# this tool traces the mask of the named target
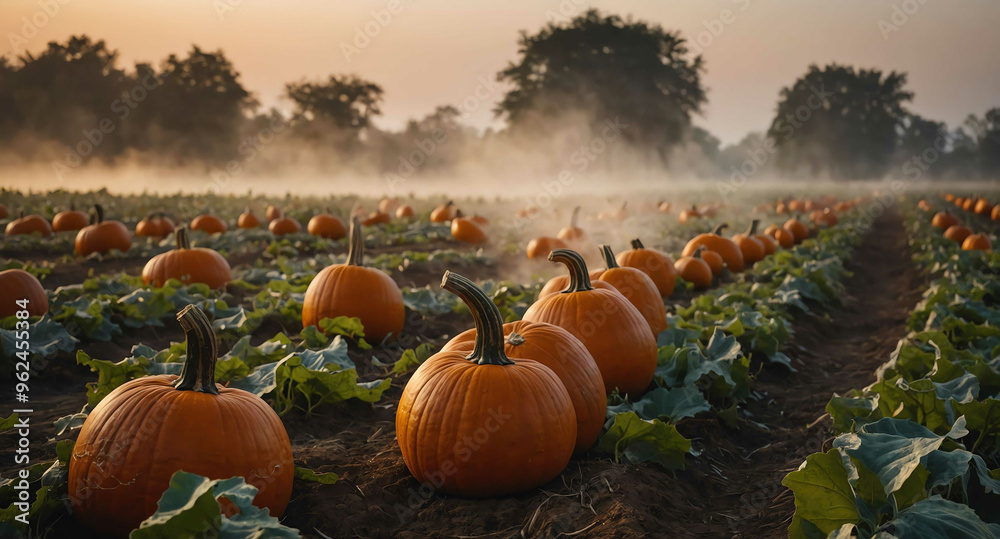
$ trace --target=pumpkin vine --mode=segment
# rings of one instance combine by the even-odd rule
[[[506,354],[504,349],[505,341],[502,315],[494,302],[483,291],[467,278],[447,270],[442,279],[441,287],[462,299],[469,308],[475,321],[476,335],[473,351],[467,356],[468,360],[481,365],[510,365],[514,363]]]

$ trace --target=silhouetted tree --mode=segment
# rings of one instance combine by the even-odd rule
[[[827,173],[836,178],[871,178],[880,176],[886,172],[898,147],[901,129],[907,113],[902,104],[912,99],[913,94],[905,89],[906,73],[890,72],[887,76],[878,70],[856,70],[852,67],[833,64],[821,69],[814,65],[791,86],[782,89],[777,112],[768,132],[777,145],[777,165],[786,172]]]
[[[699,111],[706,98],[700,75],[703,69],[701,56],[691,57],[683,39],[675,32],[664,31],[660,26],[590,10],[566,24],[551,23],[534,35],[522,32],[519,42],[519,59],[498,74],[498,79],[513,85],[495,110],[498,116],[506,116],[513,131],[544,134],[553,120],[567,113],[586,112],[596,130],[607,120],[617,118],[628,127],[624,132],[625,138],[634,144],[654,149],[664,160],[670,147],[680,142],[690,124],[690,116]]]
[[[339,129],[357,134],[370,126],[371,119],[381,113],[380,107],[384,90],[377,85],[354,76],[339,76],[333,75],[325,82],[303,82],[286,84],[286,96],[295,104],[295,118],[310,121],[319,120],[328,122]]]
[[[976,160],[983,175],[992,178],[1000,178],[1000,108],[992,108],[986,112],[982,118],[978,118],[974,115],[970,115],[965,123],[975,138],[976,146]]]

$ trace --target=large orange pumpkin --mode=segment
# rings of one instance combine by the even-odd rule
[[[290,498],[294,473],[292,449],[282,422],[268,404],[251,393],[218,385],[214,380],[217,345],[211,322],[199,308],[193,305],[184,308],[177,316],[187,336],[187,356],[181,376],[171,375],[146,376],[126,382],[107,395],[86,418],[72,452],[68,473],[69,496],[75,518],[98,533],[123,537],[156,511],[157,503],[176,471],[181,470],[215,479],[240,476],[259,489],[253,502],[276,518],[282,515]],[[235,508],[226,503],[226,513],[235,513]]]
[[[53,217],[52,224],[52,228],[54,232],[78,231],[90,224],[89,217],[82,211],[76,210],[72,205],[70,209],[59,212]]]
[[[307,230],[312,235],[329,239],[336,240],[347,236],[347,229],[342,220],[326,211],[326,212],[315,215],[309,221],[307,225]]]
[[[25,215],[21,212],[20,217],[9,222],[5,229],[5,235],[9,236],[18,235],[38,234],[44,237],[50,237],[54,234],[52,228],[47,220],[39,215]]]
[[[361,226],[356,215],[351,222],[350,236],[351,240],[347,263],[328,266],[320,271],[307,288],[303,303],[303,326],[317,326],[322,319],[343,316],[359,318],[364,327],[365,337],[378,343],[390,335],[397,338],[403,328],[405,319],[405,309],[401,292],[395,282],[383,271],[363,266],[364,244]]]
[[[48,312],[49,305],[46,293],[43,287],[36,277],[29,272],[19,269],[9,269],[0,272],[0,319],[15,315],[19,311],[27,309],[29,316],[41,316]],[[22,306],[17,302],[26,300],[26,304]]]
[[[131,245],[131,234],[123,223],[113,220],[105,221],[103,208],[96,203],[94,207],[95,215],[95,223],[80,230],[75,239],[75,253],[80,256],[86,256],[95,252],[103,253],[115,249],[124,252],[128,251]]]
[[[565,291],[570,283],[570,275],[558,275],[548,280],[539,292],[536,299],[540,299],[547,296]],[[615,289],[612,285],[606,282],[598,280],[605,270],[602,268],[589,271],[592,286],[596,288],[602,288]]]
[[[640,313],[621,293],[612,289],[594,288],[591,283],[584,260],[578,253],[567,249],[558,249],[549,254],[549,260],[566,264],[571,276],[571,282],[566,291],[541,298],[529,307],[522,318],[531,322],[546,322],[562,327],[578,338],[590,351],[601,372],[606,391],[610,392],[616,389],[633,397],[638,397],[652,381],[657,361],[657,346],[649,325]]]
[[[667,298],[672,294],[675,287],[677,274],[675,269],[673,260],[666,253],[652,248],[648,249],[644,247],[639,238],[631,240],[632,249],[620,252],[615,259],[620,266],[636,268],[647,274],[655,284],[662,298]]]
[[[220,288],[232,280],[231,269],[226,259],[214,250],[206,248],[191,248],[187,230],[182,227],[175,232],[176,248],[171,251],[157,255],[148,261],[142,272],[143,282],[160,288],[171,278],[176,279],[185,284],[203,283],[214,289]]]
[[[655,337],[667,328],[666,311],[662,298],[655,284],[650,277],[640,270],[632,267],[623,267],[618,264],[609,245],[601,245],[600,249],[605,261],[607,269],[600,271],[597,278],[599,282],[605,282],[611,285],[625,297],[647,321],[652,332]],[[590,279],[594,279],[592,271]]]
[[[693,255],[681,257],[675,264],[676,269],[681,279],[693,283],[695,289],[703,289],[711,286],[713,279],[713,274],[712,270],[706,261],[702,258],[702,254],[706,252],[703,248],[699,248]]]
[[[209,234],[222,233],[227,231],[228,227],[224,221],[216,215],[210,214],[202,214],[194,218],[189,225],[190,230],[199,230]]]
[[[162,238],[174,232],[175,228],[174,222],[162,212],[150,213],[137,223],[135,229],[135,235],[141,237],[149,237]]]
[[[766,253],[765,246],[758,237],[757,232],[757,228],[759,224],[759,220],[754,219],[745,232],[734,236],[733,240],[741,251],[745,263],[751,265],[764,258]]]
[[[721,256],[716,252],[708,250],[702,245],[696,252],[701,251],[701,258],[708,264],[714,276],[720,276],[725,268],[725,263]]]
[[[744,260],[742,252],[735,242],[727,238],[722,237],[721,233],[728,225],[724,223],[717,226],[713,232],[701,234],[690,240],[686,245],[681,256],[692,256],[699,246],[703,246],[709,251],[717,252],[722,258],[728,268],[731,272],[738,273],[744,271]]]
[[[558,476],[566,467],[577,444],[577,421],[573,401],[564,384],[553,370],[532,358],[511,359],[505,354],[504,330],[500,313],[492,301],[471,282],[447,271],[441,286],[464,299],[476,322],[476,334],[471,354],[466,347],[438,352],[421,364],[404,388],[396,414],[396,436],[407,468],[419,482],[433,486],[440,492],[478,498],[512,495],[539,487]]]
[[[532,359],[548,367],[559,377],[568,392],[576,414],[577,428],[576,451],[583,451],[591,447],[601,432],[606,412],[606,394],[600,371],[588,350],[578,339],[565,330],[552,324],[521,321],[503,324],[505,354],[512,359]],[[468,353],[474,352],[477,329],[470,329],[456,336],[442,348],[441,352],[455,350]],[[488,310],[490,306],[483,304]]]

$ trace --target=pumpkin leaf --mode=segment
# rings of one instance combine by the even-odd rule
[[[839,450],[833,449],[825,453],[817,453],[810,455],[797,471],[789,473],[782,481],[782,485],[793,491],[796,510],[789,530],[789,536],[793,538],[823,538],[847,524],[856,524],[860,519],[857,496],[849,480],[849,475]]]
[[[697,413],[710,410],[711,406],[698,389],[691,385],[672,389],[658,388],[649,392],[640,400],[632,403],[631,407],[642,419],[658,419],[670,421],[674,423],[688,417],[694,417]]]
[[[44,362],[36,361],[40,359],[50,359],[54,357],[60,352],[71,352],[79,341],[67,331],[65,326],[57,321],[47,313],[28,328],[29,355],[32,359],[32,368],[44,366]],[[3,363],[2,372],[14,373],[14,363],[17,351],[15,338],[16,334],[15,330],[0,329],[0,350],[2,350]]]
[[[642,419],[634,412],[618,413],[612,425],[600,439],[598,449],[603,452],[613,454],[617,462],[624,458],[635,464],[652,461],[672,471],[684,468],[684,459],[691,449],[690,441],[682,436],[673,425],[664,423],[657,419],[647,421]]]
[[[12,429],[18,422],[18,413],[12,413],[8,418],[0,420],[0,433],[2,433]]]
[[[947,500],[937,494],[912,505],[907,509],[902,511],[892,520],[882,526],[879,530],[889,532],[898,537],[918,537],[930,539],[946,539],[958,537],[1000,537],[1000,525],[983,522],[970,507]]]
[[[339,480],[339,476],[333,472],[319,473],[307,468],[296,466],[294,477],[297,479],[329,485],[334,484]]]

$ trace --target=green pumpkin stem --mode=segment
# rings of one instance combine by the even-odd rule
[[[175,232],[176,249],[180,250],[189,249],[191,248],[190,239],[188,235],[188,231],[186,227],[179,227]]]
[[[631,245],[633,249],[644,249],[644,247],[640,239],[636,238],[631,241]]]
[[[759,219],[754,219],[749,226],[745,234],[747,237],[751,237],[756,236],[759,223]]]
[[[216,338],[212,325],[203,311],[197,305],[189,305],[178,313],[177,318],[185,333],[187,341],[187,357],[180,376],[174,384],[175,388],[179,390],[197,391],[202,393],[219,394],[214,377],[216,360],[218,355],[218,350]]]
[[[723,230],[729,226],[727,223],[721,223],[713,230],[713,234],[722,236],[721,235],[723,231]]]
[[[100,204],[94,204],[95,217],[96,221],[95,224],[101,224],[104,220],[104,210]]]
[[[458,296],[465,302],[473,316],[475,322],[476,334],[474,349],[466,358],[471,361],[480,365],[509,365],[515,363],[506,356],[504,348],[505,344],[504,336],[503,321],[500,311],[492,300],[483,291],[467,278],[447,270],[443,277],[441,285],[444,289]]]
[[[567,266],[569,273],[570,281],[568,287],[560,293],[568,293],[593,290],[585,261],[577,252],[569,249],[557,249],[550,252],[547,260],[562,263]]]
[[[598,248],[600,248],[601,252],[606,264],[607,269],[619,268],[620,267],[617,262],[614,255],[613,251],[609,245],[602,245]]]
[[[571,228],[577,228],[578,218],[581,207],[576,205],[572,213],[570,225]]]
[[[364,241],[362,233],[362,228],[358,216],[353,216],[351,220],[350,229],[350,239],[347,264],[353,266],[363,266],[364,248]]]

